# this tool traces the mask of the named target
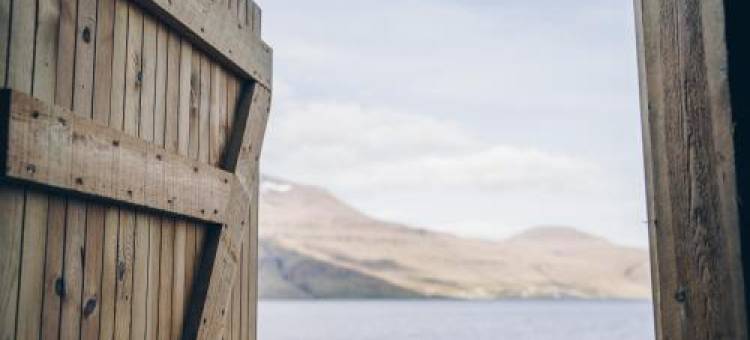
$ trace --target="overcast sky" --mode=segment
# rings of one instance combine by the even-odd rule
[[[264,39],[273,46],[275,57],[273,108],[263,156],[262,171],[266,174],[325,187],[349,203],[371,215],[416,226],[473,237],[502,238],[535,225],[567,225],[598,234],[623,244],[645,246],[647,241],[632,0],[460,0],[389,0],[373,1],[339,0],[263,0]]]

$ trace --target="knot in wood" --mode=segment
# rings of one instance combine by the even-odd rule
[[[83,309],[83,313],[84,317],[89,317],[95,310],[97,305],[97,301],[96,298],[92,297],[87,300],[85,304]]]
[[[63,298],[66,296],[66,291],[65,282],[63,278],[62,277],[58,277],[55,281],[54,286],[55,292],[58,297]]]
[[[91,30],[87,25],[82,31],[82,38],[84,42],[89,43],[91,42]]]
[[[687,300],[687,291],[685,287],[679,287],[676,293],[675,294],[675,300],[679,303],[685,303]]]

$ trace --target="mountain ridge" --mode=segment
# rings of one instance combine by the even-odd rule
[[[466,299],[528,298],[607,298],[646,299],[650,297],[650,283],[647,251],[619,246],[606,239],[579,231],[573,227],[549,226],[533,228],[503,240],[493,241],[465,238],[384,221],[368,216],[342,201],[323,188],[301,184],[263,175],[261,186],[260,238],[260,297],[265,298],[423,298],[438,297]]]

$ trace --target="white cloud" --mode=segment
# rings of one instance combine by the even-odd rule
[[[433,117],[397,111],[385,108],[367,108],[354,104],[326,103],[313,103],[305,105],[292,105],[279,112],[269,132],[267,153],[271,166],[281,172],[290,171],[294,179],[320,183],[329,183],[335,187],[344,187],[348,190],[448,190],[465,189],[490,191],[495,190],[528,190],[585,192],[595,187],[601,178],[600,168],[594,162],[526,147],[489,144],[481,141],[460,125]]]
[[[644,244],[645,233],[641,228],[645,213],[641,157],[632,7],[632,1],[583,0],[572,3],[549,0],[530,1],[466,0],[392,0],[383,2],[274,0],[264,2],[264,37],[275,49],[274,103],[262,162],[265,173],[326,187],[365,212],[414,225],[469,235],[492,237],[537,224],[567,224],[632,244]]]

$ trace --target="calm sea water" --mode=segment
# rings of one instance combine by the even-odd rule
[[[649,340],[654,339],[651,302],[597,301],[516,301],[476,302],[446,301],[261,301],[259,307],[259,340],[484,340],[513,339],[526,340]]]

